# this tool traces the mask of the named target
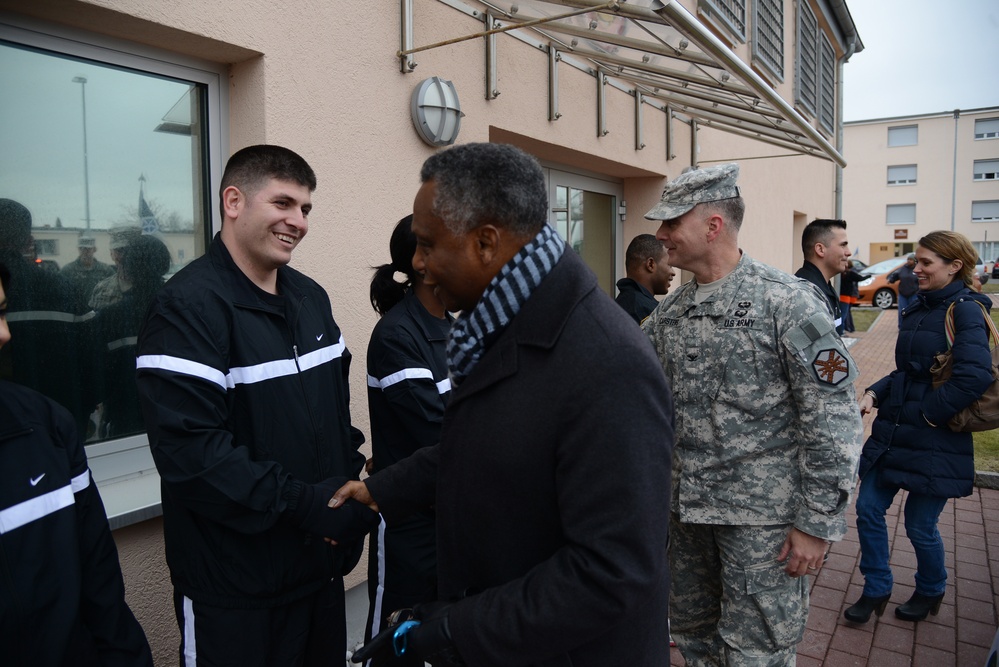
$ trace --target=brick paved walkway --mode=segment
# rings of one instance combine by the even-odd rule
[[[859,551],[853,507],[848,515],[850,529],[846,538],[832,547],[829,560],[812,584],[809,617],[805,636],[798,648],[798,666],[944,667],[983,667],[996,630],[999,584],[999,491],[977,488],[972,496],[948,502],[938,524],[945,543],[949,579],[947,590],[939,614],[919,623],[904,622],[894,617],[894,608],[908,599],[914,588],[915,557],[899,517],[904,493],[900,493],[888,513],[889,538],[892,546],[891,563],[895,580],[893,595],[884,615],[861,626],[844,621],[842,611],[861,595],[863,580],[858,568]],[[862,372],[857,387],[859,392],[894,369],[894,347],[897,334],[896,311],[886,311],[867,332],[850,335],[857,340],[849,349]],[[685,665],[678,649],[671,650],[671,665]],[[872,416],[865,417],[865,437],[869,433]]]

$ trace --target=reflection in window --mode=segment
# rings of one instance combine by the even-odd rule
[[[613,247],[615,197],[608,195],[559,185],[555,189],[555,201],[552,207],[556,231],[596,274],[601,287],[610,294],[614,295]]]
[[[90,442],[143,432],[134,392],[134,342],[148,299],[167,277],[205,250],[209,213],[206,207],[205,86],[0,41],[0,90],[15,91],[0,106],[0,259],[13,273],[7,293],[12,341],[0,350],[0,378],[14,380],[49,395],[69,409]]]

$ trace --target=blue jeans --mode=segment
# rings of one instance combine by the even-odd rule
[[[876,464],[862,481],[856,503],[857,528],[861,549],[860,569],[865,578],[864,595],[874,597],[890,595],[894,583],[889,563],[890,554],[885,514],[901,487],[895,486],[883,486],[879,485],[880,467]],[[909,492],[904,509],[904,523],[906,534],[913,546],[917,561],[915,580],[915,592],[928,596],[942,595],[945,591],[947,576],[943,541],[937,528],[937,521],[948,499]]]

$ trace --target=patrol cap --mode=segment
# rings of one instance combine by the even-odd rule
[[[93,237],[84,235],[79,237],[77,246],[80,248],[96,248],[96,239]]]
[[[723,200],[740,196],[740,190],[736,183],[739,173],[739,166],[735,162],[687,171],[666,184],[659,203],[643,217],[650,220],[670,220],[678,218],[691,210],[698,204]]]
[[[110,238],[110,248],[114,250],[119,250],[128,246],[131,241],[141,236],[142,231],[140,227],[136,226],[120,226],[118,227],[113,227],[109,230]]]

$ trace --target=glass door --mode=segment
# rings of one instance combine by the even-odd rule
[[[615,295],[616,249],[621,231],[617,213],[622,189],[619,184],[571,173],[548,169],[550,206],[549,222],[569,245],[597,275],[599,285],[611,296]]]

